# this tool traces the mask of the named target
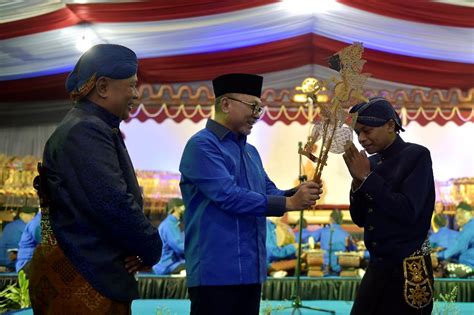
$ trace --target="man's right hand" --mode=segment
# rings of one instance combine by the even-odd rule
[[[322,194],[322,185],[321,181],[316,182],[312,181],[308,181],[301,184],[298,188],[297,192],[292,196],[286,198],[286,210],[298,210],[307,209],[315,204],[316,200],[320,199],[320,194]]]

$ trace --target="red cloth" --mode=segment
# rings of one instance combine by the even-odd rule
[[[154,21],[163,20],[188,18],[222,13],[245,9],[278,2],[278,0],[256,0],[252,1],[238,0],[223,0],[219,1],[209,0],[182,0],[178,1],[143,1],[124,3],[99,3],[77,4],[67,4],[65,8],[46,14],[1,24],[0,40],[10,38],[58,29],[75,25],[82,23],[115,23]]]
[[[354,7],[358,9],[371,12],[379,15],[383,15],[399,19],[409,20],[416,22],[450,26],[465,27],[474,27],[474,8],[466,6],[455,5],[437,2],[430,0],[398,0],[394,1],[366,0],[338,0],[338,2]]]
[[[328,57],[349,44],[313,34],[307,34],[301,36],[243,48],[216,52],[143,59],[139,60],[139,71],[138,76],[141,83],[161,84],[165,83],[188,82],[210,80],[219,75],[233,72],[237,69],[244,73],[254,73],[259,74],[290,69],[310,64],[316,64],[327,66]],[[371,74],[373,78],[439,89],[459,88],[463,90],[468,90],[474,86],[474,64],[468,64],[426,59],[392,54],[369,49],[365,49],[363,57],[367,62],[363,71]],[[34,101],[60,99],[68,98],[64,86],[66,73],[49,76],[0,82],[0,99],[7,102],[20,101]]]

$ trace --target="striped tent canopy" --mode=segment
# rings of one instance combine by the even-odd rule
[[[142,105],[134,112],[131,119],[192,119],[197,121],[208,116],[213,99],[209,80],[222,73],[239,71],[265,75],[263,99],[268,108],[263,119],[270,124],[276,121],[305,123],[314,116],[303,106],[293,101],[294,89],[309,75],[326,81],[337,73],[327,67],[327,59],[331,54],[356,41],[364,43],[366,64],[364,70],[372,75],[365,86],[367,95],[384,95],[393,102],[407,123],[413,119],[423,125],[433,120],[441,125],[453,120],[458,125],[474,120],[474,6],[472,1],[419,1],[331,0],[311,1],[297,0],[287,1],[265,0],[246,1],[240,0],[122,1],[33,0],[22,2],[13,1],[0,5],[0,98],[0,124],[7,124],[13,121],[26,123],[34,118],[36,122],[47,121],[61,116],[70,105],[64,86],[65,79],[84,49],[97,43],[116,43],[132,48],[140,58],[139,75]]]

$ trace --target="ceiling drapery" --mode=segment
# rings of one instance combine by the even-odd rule
[[[106,42],[126,45],[136,51],[140,59],[140,74],[143,83],[173,83],[211,80],[215,75],[237,69],[260,74],[286,70],[307,65],[325,65],[329,55],[355,41],[362,41],[366,49],[364,57],[368,61],[365,70],[377,79],[421,87],[445,89],[454,88],[468,89],[474,86],[474,22],[466,17],[474,15],[474,8],[422,1],[403,1],[403,5],[390,3],[374,6],[372,1],[337,1],[329,11],[298,15],[291,13],[280,2],[268,0],[252,1],[223,1],[218,3],[206,0],[186,1],[175,4],[156,2],[68,4],[46,14],[4,23],[0,31],[1,45],[0,63],[2,70],[0,74],[0,97],[6,101],[48,100],[65,98],[64,83],[65,74],[72,69],[80,54],[75,47],[77,40],[85,36],[94,44]],[[400,9],[395,15],[394,7]]]
[[[150,58],[141,59],[139,66],[139,78],[141,82],[151,83],[156,82],[165,83],[203,81],[208,80],[220,74],[237,70],[242,72],[261,73],[291,69],[307,65],[326,65],[328,56],[346,46],[347,44],[313,34],[309,34],[269,43],[237,49],[208,53]],[[468,64],[443,61],[398,55],[393,56],[376,50],[366,49],[364,53],[364,59],[368,60],[364,68],[365,72],[371,73],[372,77],[389,81],[400,82],[417,86],[428,86],[434,88],[447,89],[452,86],[467,89],[473,86],[474,64]],[[0,82],[0,98],[13,101],[30,100],[44,100],[62,98],[68,98],[64,88],[66,73],[26,79],[4,81]]]
[[[427,23],[452,26],[469,27],[474,27],[474,20],[472,17],[472,6],[458,6],[432,1],[429,3],[425,1],[401,0],[393,1],[363,0],[338,0],[338,2],[366,11],[372,12],[376,14],[409,20],[422,23]]]
[[[434,88],[447,95],[459,90],[462,95],[471,95],[474,79],[474,5],[462,6],[424,0],[414,1],[334,0],[331,7],[324,11],[308,11],[303,14],[293,14],[278,0],[245,1],[241,0],[185,0],[177,2],[155,1],[128,2],[109,0],[99,3],[76,4],[71,0],[33,0],[27,3],[12,2],[2,6],[0,37],[0,111],[4,108],[13,109],[21,115],[22,106],[32,108],[36,104],[44,110],[46,102],[64,102],[68,97],[64,88],[65,78],[81,54],[75,47],[79,39],[88,39],[92,44],[113,43],[125,45],[136,51],[139,58],[139,80],[143,87],[171,86],[175,89],[182,87],[198,88],[210,86],[210,80],[219,74],[238,71],[262,74],[265,78],[264,87],[268,90],[292,89],[308,76],[328,79],[336,74],[326,66],[329,55],[356,41],[363,42],[365,48],[364,57],[367,61],[363,71],[372,74],[364,88],[382,93],[427,93]],[[418,98],[408,105],[399,103],[400,109],[407,108],[406,119],[420,122],[439,119],[441,125],[448,117],[459,124],[469,117],[474,102],[465,103],[454,112],[453,106],[460,106],[454,97],[450,108],[440,107],[441,112],[429,107]],[[274,110],[280,119],[290,122],[293,118],[278,110],[281,104],[269,104],[268,123],[272,123]],[[189,105],[186,95],[181,101]],[[431,100],[438,106],[436,97]],[[290,103],[283,103],[290,110]]]

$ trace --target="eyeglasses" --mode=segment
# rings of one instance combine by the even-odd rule
[[[260,117],[263,113],[263,107],[257,102],[248,102],[230,97],[225,97],[231,100],[239,102],[250,107],[251,107],[252,113],[252,115],[258,116]]]

